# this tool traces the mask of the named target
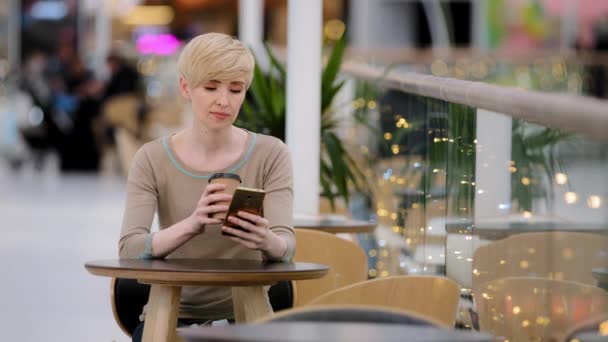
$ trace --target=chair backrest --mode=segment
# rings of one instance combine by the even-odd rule
[[[588,233],[564,232],[540,232],[517,234],[478,248],[474,253],[473,262],[473,274],[472,289],[474,293],[478,292],[476,288],[489,281],[506,277],[525,276],[574,281],[595,286],[597,281],[593,278],[592,269],[596,267],[603,267],[608,264],[608,236]]]
[[[393,276],[360,282],[352,285],[337,289],[315,299],[310,305],[328,305],[349,304],[364,305],[405,310],[419,314],[425,317],[429,317],[439,322],[442,326],[453,328],[455,323],[456,314],[460,297],[460,288],[457,283],[447,278],[435,276]]]
[[[576,282],[555,280],[544,278],[516,277],[509,277],[484,283],[479,289],[480,293],[477,300],[477,305],[480,329],[512,341],[562,341],[570,329],[591,318],[600,316],[608,312],[608,293],[600,288]]]
[[[150,289],[150,285],[140,283],[133,279],[113,278],[111,285],[111,301],[113,314],[116,322],[119,326],[128,336],[132,336],[133,331],[140,323],[139,317],[142,312],[144,306],[148,301]]]
[[[284,322],[347,322],[370,323],[400,324],[433,326],[442,327],[441,323],[429,318],[410,311],[391,308],[382,308],[374,306],[356,305],[328,305],[326,306],[309,306],[287,310],[277,314],[265,318],[255,323]]]
[[[572,342],[579,341],[584,342],[584,339],[580,336],[584,336],[584,334],[588,334],[600,340],[600,336],[608,336],[608,313],[604,313],[604,314],[583,322],[571,329],[566,335],[566,337],[563,342]],[[607,339],[606,337],[603,339]]]
[[[293,261],[300,262],[309,262],[325,264],[330,267],[329,272],[321,279],[294,281],[294,307],[305,305],[317,297],[334,289],[368,279],[367,278],[367,259],[363,250],[354,243],[325,232],[303,229],[296,229],[296,253]]]

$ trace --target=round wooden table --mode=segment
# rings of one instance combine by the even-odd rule
[[[116,259],[86,262],[85,267],[93,275],[121,278],[136,279],[142,283],[152,284],[144,328],[143,342],[176,340],[176,325],[182,286],[231,286],[235,317],[236,322],[248,322],[273,313],[264,286],[285,280],[319,279],[329,271],[326,265],[307,263],[272,263],[252,260],[222,259],[209,260],[201,259]]]
[[[325,218],[319,217],[321,218],[294,218],[294,228],[319,230],[322,231],[335,234],[340,233],[373,233],[377,226],[377,223],[372,221],[368,221],[344,219],[337,219]]]
[[[214,327],[182,328],[178,329],[179,335],[187,342],[237,341],[244,342],[267,342],[334,341],[338,342],[365,341],[395,342],[410,341],[434,341],[455,342],[464,341],[471,342],[494,341],[490,334],[442,329],[436,327],[392,324],[333,322],[279,322],[256,325],[226,326]]]

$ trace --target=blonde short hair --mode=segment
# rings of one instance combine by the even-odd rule
[[[247,88],[251,83],[255,61],[253,56],[249,49],[242,43],[238,40],[228,35],[219,33],[207,33],[196,37],[189,42],[184,48],[181,53],[178,62],[178,69],[181,76],[183,76],[189,86],[194,88],[209,80],[226,80],[244,76]]]

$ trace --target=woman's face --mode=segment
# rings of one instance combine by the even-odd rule
[[[232,125],[236,119],[246,94],[246,84],[244,78],[239,78],[227,80],[209,80],[194,88],[189,88],[183,78],[180,78],[180,87],[184,96],[190,100],[195,118],[195,121],[207,128],[213,130],[223,129]]]

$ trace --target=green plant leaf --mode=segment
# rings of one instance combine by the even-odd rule
[[[251,87],[252,94],[255,100],[256,104],[261,112],[272,117],[274,114],[272,111],[271,99],[271,94],[268,86],[266,82],[266,78],[261,69],[256,64],[254,68],[254,75]]]
[[[339,72],[341,66],[342,60],[346,47],[346,35],[344,34],[335,44],[329,57],[325,68],[322,74],[322,80],[321,84],[323,89],[330,89],[332,86]]]
[[[343,159],[344,153],[341,148],[341,143],[333,133],[329,132],[325,132],[322,136],[322,140],[326,148],[327,156],[331,162],[331,166],[330,168],[333,181],[337,189],[338,193],[342,196],[346,203],[348,203],[348,194],[346,172],[347,167]]]
[[[286,71],[284,66],[283,65],[276,57],[272,52],[272,51],[268,44],[265,43],[264,46],[266,53],[270,60],[271,66],[275,67],[279,72],[280,74],[280,79],[283,81],[287,80],[286,79]]]
[[[282,111],[282,106],[284,103],[283,99],[285,98],[285,95],[279,93],[284,92],[284,88],[275,78],[272,74],[272,67],[268,76],[270,96],[270,102],[273,114],[273,118],[277,118],[279,113]]]
[[[320,182],[322,189],[321,195],[326,197],[329,200],[332,210],[335,210],[335,196],[332,190],[331,184],[334,184],[331,181],[331,172],[327,163],[322,159],[320,165],[321,170],[320,175]]]
[[[322,112],[322,116],[331,115],[332,111],[331,105],[336,95],[341,89],[344,85],[346,81],[342,81],[336,85],[332,87],[330,86],[328,90],[322,92],[321,104]]]

